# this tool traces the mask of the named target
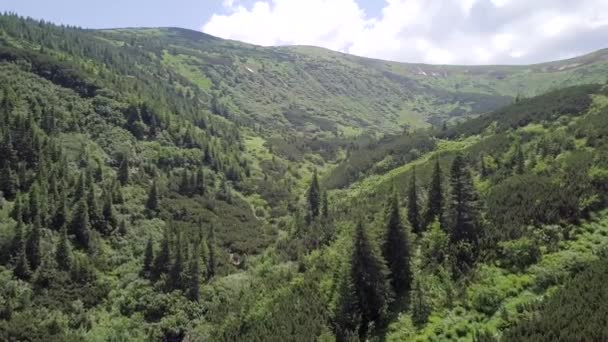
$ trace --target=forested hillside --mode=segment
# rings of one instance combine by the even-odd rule
[[[608,238],[608,88],[603,84],[608,74],[604,51],[567,61],[520,67],[468,67],[415,65],[371,60],[308,47],[262,48],[181,29],[118,29],[101,31],[59,26],[7,14],[0,16],[0,339],[36,341],[90,340],[95,341],[298,341],[571,340],[604,338],[606,297],[602,287]],[[572,321],[573,314],[587,319]]]

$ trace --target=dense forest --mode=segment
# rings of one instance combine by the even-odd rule
[[[592,61],[575,70],[500,69],[503,92],[457,92],[440,82],[386,71],[380,62],[296,48],[259,48],[180,29],[86,30],[5,14],[0,16],[0,340],[17,341],[206,341],[444,341],[569,341],[606,339],[608,215],[608,86],[603,83],[608,73],[589,73],[587,68],[602,69],[606,63]],[[405,121],[395,117],[394,107],[423,90],[426,97]],[[530,77],[529,94],[514,96],[509,82],[519,82],[525,73]],[[479,88],[485,88],[492,71],[479,67]],[[379,86],[373,89],[347,81],[348,77]],[[325,58],[352,68],[333,68]],[[536,77],[554,80],[540,86]],[[452,67],[459,78],[465,71]]]

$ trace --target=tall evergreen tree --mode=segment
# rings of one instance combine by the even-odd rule
[[[158,213],[159,207],[158,195],[157,186],[156,180],[154,180],[148,192],[148,197],[146,203],[146,208],[148,212],[149,216],[154,216]]]
[[[103,196],[104,200],[102,209],[103,223],[104,226],[103,231],[104,234],[109,234],[117,225],[117,219],[114,212],[113,205],[113,201],[110,192],[104,190]]]
[[[16,277],[23,280],[27,280],[31,277],[31,272],[27,258],[26,251],[25,241],[22,234],[17,238],[19,247],[16,256],[16,261],[15,266],[13,271]]]
[[[67,230],[65,226],[62,226],[60,232],[60,238],[57,245],[55,253],[55,258],[57,265],[60,270],[67,271],[71,270],[72,262],[72,258],[71,251],[67,235]]]
[[[71,231],[75,236],[76,240],[80,246],[87,249],[90,248],[90,224],[89,220],[87,203],[84,198],[77,203],[76,208],[73,215],[71,223]]]
[[[200,253],[199,249],[198,244],[195,244],[194,250],[191,258],[189,262],[188,271],[188,285],[187,294],[189,299],[193,301],[198,301],[200,298],[200,280],[201,276],[200,261]]]
[[[353,282],[350,276],[350,272],[345,272],[345,274],[341,276],[338,286],[338,294],[333,321],[334,330],[337,342],[345,342],[358,340],[359,328],[361,321],[358,299],[354,287]]]
[[[321,194],[318,179],[317,173],[316,169],[315,169],[307,195],[308,216],[307,217],[309,223],[314,219],[318,217],[320,213],[321,201]]]
[[[165,227],[163,238],[161,241],[160,249],[154,260],[152,272],[152,279],[155,280],[159,279],[162,274],[167,274],[171,267],[170,245],[169,236],[169,228]]]
[[[397,296],[401,296],[410,290],[412,278],[412,274],[410,266],[410,247],[409,238],[406,230],[401,221],[397,196],[393,195],[390,199],[388,205],[388,215],[386,225],[386,230],[384,242],[382,247],[383,255],[390,272],[389,278],[393,289]]]
[[[26,243],[26,252],[27,256],[30,266],[31,270],[36,270],[41,262],[40,239],[41,241],[41,226],[40,217],[39,215],[34,218],[34,221]]]
[[[67,205],[67,199],[66,195],[64,191],[60,196],[55,206],[55,210],[53,216],[51,220],[51,224],[52,228],[56,230],[60,230],[63,226],[67,224],[68,220]]]
[[[17,194],[19,190],[19,181],[17,176],[15,172],[11,167],[9,162],[5,162],[4,165],[0,171],[0,191],[6,199],[10,200],[14,199]]]
[[[39,218],[42,213],[40,199],[40,189],[38,184],[34,183],[29,193],[28,200],[29,198],[28,212],[29,220],[25,222],[33,223],[36,218]]]
[[[169,273],[170,285],[172,290],[180,289],[184,289],[184,281],[183,276],[184,268],[183,261],[182,246],[180,234],[178,234],[177,240],[175,244],[175,256]]]
[[[450,240],[455,249],[457,267],[460,271],[464,271],[474,263],[480,231],[479,226],[479,214],[477,204],[477,195],[475,191],[471,174],[462,156],[457,155],[452,164],[450,180],[451,189],[450,208]]]
[[[327,219],[329,216],[329,207],[327,191],[324,191],[323,194],[322,199],[322,203],[321,214],[323,218]]]
[[[412,321],[417,327],[421,327],[427,323],[431,312],[431,307],[428,301],[427,296],[419,281],[415,280],[413,286],[411,293],[411,298],[410,303],[412,314]]]
[[[99,213],[99,209],[93,185],[88,188],[87,195],[87,205],[88,211],[89,221],[92,227],[96,230],[101,233],[105,233],[104,231],[105,227],[104,222],[101,217]]]
[[[384,322],[390,294],[386,281],[382,262],[375,255],[371,244],[364,230],[363,224],[359,223],[356,228],[353,252],[351,258],[351,268],[350,273],[357,302],[357,312],[360,316],[360,323],[358,331],[360,339],[364,340],[369,332],[369,327],[372,323],[377,327],[382,326]]]
[[[411,226],[413,231],[417,234],[422,234],[422,225],[420,221],[420,213],[418,201],[418,197],[416,179],[416,170],[414,166],[412,173],[412,175],[408,192],[408,213],[407,211],[408,220]]]
[[[442,173],[439,161],[439,159],[436,159],[435,164],[433,171],[431,181],[428,190],[428,201],[426,210],[425,215],[425,226],[427,226],[437,219],[441,222],[443,221],[443,205],[444,197],[443,199],[442,178]]]
[[[150,278],[153,267],[154,258],[153,243],[151,238],[149,238],[147,242],[145,250],[142,271],[142,275],[146,278]]]
[[[207,280],[211,279],[215,276],[216,270],[216,263],[215,240],[215,236],[214,227],[210,225],[210,228],[207,239],[208,256],[207,265]]]
[[[127,235],[127,224],[125,220],[123,218],[120,223],[118,229],[118,234],[123,237]]]
[[[86,185],[85,174],[86,173],[82,172],[79,177],[75,187],[74,194],[74,202],[77,202],[81,200],[81,199],[85,199],[86,195]]]
[[[120,163],[119,164],[119,168],[117,172],[117,177],[120,184],[125,185],[129,183],[130,176],[129,175],[129,158],[127,153],[124,153],[121,157]]]

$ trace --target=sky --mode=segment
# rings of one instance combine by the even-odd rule
[[[608,0],[163,0],[0,0],[0,9],[53,22],[92,28],[174,26],[198,30],[217,36],[266,46],[283,45],[313,45],[362,56],[406,62],[417,62],[437,64],[527,64],[568,58],[608,47]]]

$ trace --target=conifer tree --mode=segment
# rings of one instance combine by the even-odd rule
[[[412,274],[410,266],[410,247],[409,238],[406,230],[401,221],[397,196],[395,194],[389,199],[387,211],[388,215],[386,225],[385,239],[382,247],[383,255],[390,272],[389,280],[396,295],[400,296],[409,291],[411,286]]]
[[[201,196],[205,194],[206,192],[206,188],[204,172],[202,166],[198,171],[196,178],[196,193]]]
[[[60,230],[60,238],[57,245],[55,253],[55,258],[57,265],[60,270],[67,271],[71,269],[72,264],[72,260],[71,251],[67,235],[67,230],[64,225]]]
[[[19,247],[17,252],[17,256],[14,270],[13,271],[16,277],[23,280],[27,280],[31,277],[31,272],[27,258],[25,242],[22,234],[18,238],[18,243]]]
[[[195,244],[194,250],[188,266],[188,298],[193,301],[198,301],[200,298],[200,283],[201,273],[199,257],[200,252],[199,249],[198,244]]]
[[[359,223],[356,228],[354,244],[351,260],[351,268],[350,273],[357,302],[357,312],[360,316],[360,323],[358,331],[360,339],[365,340],[371,323],[378,327],[383,325],[390,296],[387,286],[382,262],[376,257],[366,234],[362,223]]]
[[[112,197],[109,192],[104,191],[103,196],[104,199],[102,211],[103,221],[104,228],[103,229],[104,234],[109,234],[117,225],[117,221],[116,217],[114,213]]]
[[[428,301],[427,296],[419,281],[415,280],[411,294],[411,298],[410,303],[412,314],[412,321],[417,327],[421,327],[427,323],[431,312],[431,307]]]
[[[434,167],[431,180],[428,191],[428,201],[426,210],[425,215],[425,225],[428,226],[433,220],[437,219],[441,222],[443,219],[443,200],[442,177],[442,173],[440,165],[438,159],[436,159]]]
[[[85,199],[86,195],[86,185],[85,174],[83,171],[79,176],[78,180],[75,187],[74,198],[74,202],[77,202],[81,200],[81,199]]]
[[[121,236],[126,236],[127,234],[127,225],[125,220],[123,218],[120,223],[118,229],[118,234]]]
[[[451,187],[450,210],[450,240],[455,249],[457,267],[460,271],[464,271],[471,266],[475,258],[479,235],[479,216],[477,204],[477,195],[474,188],[472,177],[462,156],[457,155],[452,164],[450,180]]]
[[[129,183],[129,159],[128,154],[124,153],[121,157],[121,158],[117,175],[118,180],[123,186]]]
[[[28,223],[33,223],[36,218],[39,218],[42,213],[40,199],[40,190],[38,184],[34,183],[29,193],[28,200],[29,198],[28,213],[28,219],[29,217]]]
[[[210,225],[210,228],[207,239],[208,256],[207,273],[207,280],[212,279],[215,275],[216,271],[215,238],[214,227]]]
[[[324,219],[327,219],[329,216],[329,207],[327,191],[324,191],[323,194],[322,199],[322,203],[321,214]]]
[[[141,275],[145,278],[150,278],[153,267],[154,257],[153,243],[151,238],[149,238],[147,242],[145,250]]]
[[[338,286],[338,296],[333,320],[334,330],[337,342],[345,342],[358,340],[359,327],[361,322],[358,299],[354,289],[353,281],[350,276],[350,272],[345,272],[345,274],[341,276]]]
[[[416,179],[416,170],[414,166],[412,173],[411,181],[408,192],[408,220],[411,226],[413,231],[417,234],[422,234],[422,226],[420,220],[420,212],[419,208],[418,199]]]
[[[320,212],[321,200],[321,196],[318,179],[317,173],[316,169],[315,169],[307,195],[308,216],[307,217],[309,223],[313,220],[319,216]]]
[[[104,230],[105,228],[104,223],[99,213],[99,210],[97,200],[95,196],[94,188],[91,184],[91,187],[88,187],[87,198],[87,205],[88,211],[89,221],[92,227],[96,230],[101,233],[105,233]]]
[[[157,185],[156,180],[154,180],[148,192],[148,197],[146,203],[146,208],[148,211],[149,216],[154,216],[158,213],[159,207],[158,196]]]
[[[167,274],[171,268],[170,251],[169,231],[167,227],[165,227],[163,238],[161,241],[160,249],[154,260],[152,272],[152,279],[155,280],[159,279],[162,274]]]
[[[175,244],[175,255],[169,274],[170,284],[170,288],[173,290],[180,289],[184,289],[183,273],[184,269],[183,264],[183,259],[181,239],[180,235],[178,234],[177,240]]]
[[[11,167],[9,162],[5,162],[5,164],[0,171],[0,190],[3,194],[6,199],[10,200],[14,199],[18,192],[20,187],[18,177],[14,171]]]
[[[76,208],[73,215],[71,223],[71,231],[75,236],[76,240],[80,246],[86,249],[90,248],[90,224],[89,220],[87,203],[84,198],[77,203]]]
[[[56,230],[60,230],[63,226],[67,224],[68,219],[67,206],[67,199],[66,195],[64,191],[60,196],[55,207],[55,211],[51,220],[51,224],[52,228]]]
[[[40,217],[39,215],[34,218],[34,221],[26,243],[26,252],[30,267],[31,270],[36,270],[41,262],[40,240],[41,238],[41,226]]]
[[[124,200],[121,187],[119,182],[115,180],[113,180],[111,188],[113,202],[117,204],[123,204]]]

